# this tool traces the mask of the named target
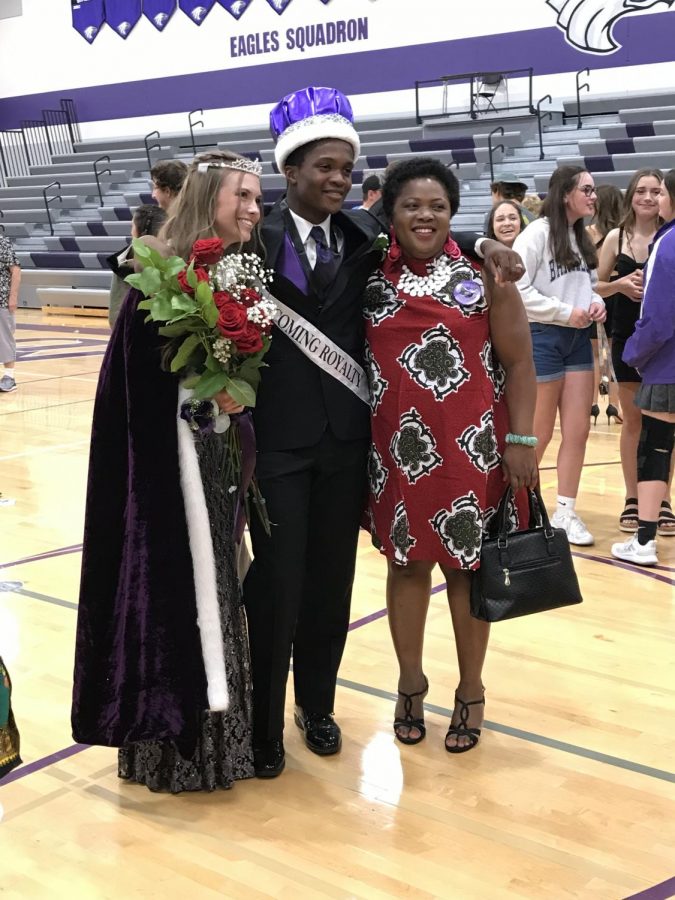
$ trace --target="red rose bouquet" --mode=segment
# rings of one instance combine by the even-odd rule
[[[215,238],[195,241],[188,263],[179,257],[165,258],[138,239],[133,241],[134,256],[144,266],[141,272],[127,277],[126,281],[145,295],[138,308],[148,311],[148,319],[158,324],[159,334],[167,338],[166,360],[170,371],[179,375],[185,398],[181,404],[180,418],[187,422],[196,439],[211,432],[227,432],[228,455],[225,478],[240,488],[240,502],[237,518],[238,540],[243,530],[243,512],[250,494],[264,522],[268,526],[263,501],[252,478],[255,450],[250,412],[231,417],[221,412],[212,397],[224,390],[241,406],[254,407],[263,359],[270,345],[270,334],[277,307],[265,287],[272,277],[257,255],[248,253],[225,254],[222,240]]]
[[[170,339],[170,370],[183,376],[185,387],[191,388],[194,400],[205,400],[225,389],[236,402],[245,406],[254,407],[263,358],[269,347],[271,327],[277,308],[265,287],[272,277],[257,255],[248,253],[224,254],[223,242],[216,238],[195,241],[188,264],[179,257],[164,258],[141,241],[133,241],[135,258],[143,264],[143,271],[127,278],[128,283],[140,290],[147,298],[139,304],[139,308],[148,310],[150,320],[160,324],[159,333]]]

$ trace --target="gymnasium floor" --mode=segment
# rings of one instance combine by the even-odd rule
[[[391,726],[396,672],[384,610],[384,563],[363,534],[360,546],[350,636],[341,672],[336,709],[345,744],[338,757],[320,758],[306,751],[289,716],[286,772],[273,782],[240,781],[232,791],[171,797],[117,781],[115,750],[74,745],[68,724],[89,434],[97,374],[109,332],[104,319],[46,317],[35,311],[19,312],[17,392],[0,396],[0,648],[11,673],[24,762],[0,786],[0,896],[8,898],[266,898],[609,898],[675,896],[675,655],[673,651],[675,538],[659,540],[660,567],[644,571],[608,558],[622,499],[617,426],[592,428],[579,507],[597,542],[576,555],[585,601],[582,606],[494,626],[486,669],[487,723],[478,749],[458,757],[444,753],[443,740],[457,675],[447,607],[438,575],[427,628],[426,669],[431,686],[427,702],[428,739],[415,748],[395,743]],[[545,498],[554,499],[554,472],[542,472]]]

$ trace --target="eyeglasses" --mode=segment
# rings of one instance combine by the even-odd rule
[[[597,195],[597,191],[595,187],[590,185],[585,185],[577,188],[587,197],[590,197],[594,195]]]

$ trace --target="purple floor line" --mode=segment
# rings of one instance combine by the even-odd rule
[[[623,569],[630,572],[648,577],[661,582],[670,586],[675,586],[675,579],[661,575],[649,568],[635,566],[631,564],[623,562],[613,558],[605,557],[573,551],[572,556],[577,558],[584,559],[604,564]]]
[[[669,900],[669,898],[675,897],[675,876],[655,886],[638,893],[625,898],[625,900]]]
[[[72,756],[88,748],[89,745],[81,744],[74,744],[32,762],[20,766],[4,778],[0,787],[4,787],[9,784],[25,777]]]
[[[0,569],[8,568],[22,564],[43,560],[78,552],[82,550],[82,544],[76,544],[50,551],[13,561],[5,562],[0,562]]]
[[[349,625],[348,630],[350,632],[362,626],[386,616],[387,611],[386,608],[372,613],[360,619],[356,620]],[[445,589],[446,585],[447,584],[443,583],[431,589],[432,595],[440,592]]]
[[[110,336],[111,332],[110,328],[78,327],[78,326],[47,324],[39,324],[17,323],[16,330],[44,331],[56,334],[82,334]]]
[[[0,788],[85,750],[91,745],[75,744],[40,759],[21,766],[4,778]],[[624,899],[626,900],[669,900],[675,896],[675,877]],[[633,567],[615,560],[578,553],[573,553],[574,556],[613,565],[653,577],[666,583],[673,585],[675,581],[643,570],[637,570]],[[0,568],[74,552],[82,548],[80,544],[10,563],[0,564]],[[351,623],[348,628],[350,632],[386,615],[386,609],[381,609]],[[432,588],[431,594],[437,594],[446,587],[445,583]]]

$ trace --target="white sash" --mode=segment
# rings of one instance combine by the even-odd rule
[[[280,313],[274,319],[274,326],[281,331],[314,363],[354,393],[361,400],[369,406],[369,388],[364,370],[344,351],[322,333],[319,329],[276,298],[272,297]]]

